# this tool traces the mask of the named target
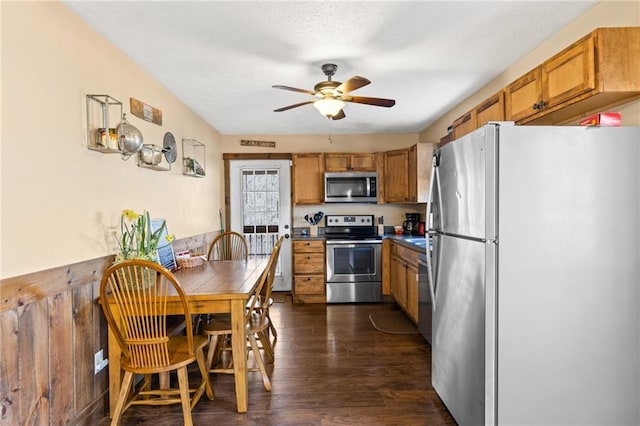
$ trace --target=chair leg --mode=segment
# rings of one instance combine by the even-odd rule
[[[210,336],[209,337],[209,342],[206,361],[207,369],[209,370],[213,368],[213,364],[214,354],[216,351],[217,344],[218,340],[218,335],[212,335]]]
[[[272,321],[269,319],[269,329],[272,335],[273,335],[273,339],[271,343],[272,347],[274,347],[276,343],[277,339],[277,332],[275,326],[274,326]]]
[[[267,391],[271,390],[270,380],[267,373],[262,356],[260,353],[258,345],[254,335],[249,333],[248,337],[254,356],[255,361],[262,376],[264,386]]]
[[[262,345],[263,350],[265,355],[265,359],[270,363],[274,363],[274,354],[268,334],[268,330],[257,333],[259,339]]]
[[[126,371],[121,386],[120,393],[118,399],[111,422],[111,426],[117,426],[122,415],[124,410],[125,404],[129,395],[133,380],[133,373]]]
[[[215,396],[211,383],[207,366],[204,355],[203,349],[201,348],[196,351],[197,362],[202,378],[202,382],[198,390],[197,395],[197,399],[194,395],[191,406],[192,408],[197,402],[201,395],[202,390],[201,389],[203,385],[206,392],[207,396],[209,400],[213,400]]]
[[[193,426],[191,411],[191,406],[189,390],[189,386],[187,368],[185,367],[180,367],[177,371],[178,380],[183,413],[184,425],[187,426]]]

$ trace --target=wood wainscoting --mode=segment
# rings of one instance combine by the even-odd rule
[[[51,269],[0,280],[0,425],[39,425],[56,424],[93,425],[104,416],[108,407],[108,367],[94,375],[94,354],[102,349],[105,359],[108,355],[107,342],[107,325],[98,302],[100,281],[103,273],[114,261],[112,255]],[[206,247],[219,232],[217,231],[174,241],[174,250],[179,251]]]

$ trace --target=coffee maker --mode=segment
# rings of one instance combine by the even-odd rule
[[[406,219],[403,223],[403,229],[405,232],[405,234],[416,235],[418,234],[418,227],[420,220],[420,213],[406,213]]]

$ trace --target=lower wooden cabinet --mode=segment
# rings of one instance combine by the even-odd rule
[[[418,251],[406,247],[396,243],[392,243],[390,251],[391,252],[390,267],[390,291],[393,298],[406,313],[413,322],[418,323]]]
[[[322,240],[293,240],[293,298],[296,303],[326,303],[326,281],[325,242]]]

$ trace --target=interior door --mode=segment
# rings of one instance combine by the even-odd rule
[[[291,264],[291,228],[291,164],[289,160],[233,160],[229,162],[230,194],[230,226],[231,230],[241,233],[247,241],[250,255],[269,254],[280,236],[286,236],[281,248],[276,276],[273,291],[292,291]]]

